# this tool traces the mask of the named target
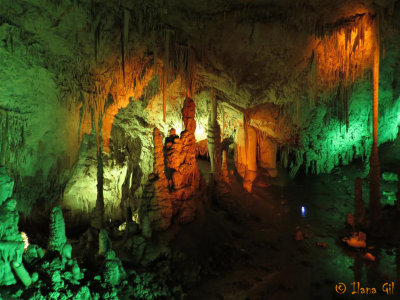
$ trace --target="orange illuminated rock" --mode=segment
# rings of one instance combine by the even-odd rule
[[[209,157],[209,153],[208,149],[207,138],[196,143],[196,157],[200,156],[205,157]]]
[[[346,223],[351,226],[354,227],[355,223],[354,219],[354,215],[352,213],[348,213],[346,217]]]
[[[160,131],[156,128],[153,135],[154,141],[154,173],[157,177],[148,184],[144,192],[144,196],[139,213],[140,220],[146,221],[149,232],[154,231],[160,231],[168,229],[171,225],[173,217],[179,224],[184,224],[192,221],[195,217],[197,207],[194,198],[199,191],[200,175],[197,165],[196,158],[196,143],[194,132],[196,125],[194,118],[195,107],[193,100],[187,98],[182,109],[184,123],[190,128],[182,132],[180,139],[176,134],[175,129],[170,129],[170,135],[165,140],[165,146],[163,145]]]
[[[194,134],[194,133],[196,129],[196,123],[194,118],[195,116],[195,105],[194,101],[190,98],[186,98],[184,102],[184,106],[181,112],[182,112],[183,119],[184,125],[186,130],[189,131]]]
[[[353,248],[365,248],[366,246],[366,234],[362,232],[357,232],[359,233],[353,233],[353,235],[349,238],[343,238],[342,241],[346,243],[349,246]]]
[[[363,257],[364,259],[368,261],[373,262],[375,261],[375,255],[374,257],[371,253],[367,252]]]
[[[303,233],[302,232],[298,226],[296,229],[295,235],[295,239],[296,241],[300,241],[304,239]]]
[[[235,144],[235,154],[234,158],[235,164],[237,171],[242,178],[245,176],[246,166],[247,162],[246,153],[246,144],[244,127],[242,126],[238,128]]]
[[[238,173],[244,178],[243,187],[249,192],[251,192],[253,183],[256,177],[257,173],[257,132],[255,128],[248,125],[238,129],[235,147],[235,163]]]
[[[268,169],[276,169],[276,159],[277,147],[277,143],[272,140],[264,135],[260,135],[259,142],[259,163],[260,167]]]
[[[321,248],[327,248],[327,243],[321,242],[317,242],[316,245]]]
[[[227,164],[227,154],[226,150],[223,150],[222,155],[222,170],[221,168],[222,174],[222,179],[227,183],[229,183],[229,174]]]

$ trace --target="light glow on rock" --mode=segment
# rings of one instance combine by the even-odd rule
[[[27,234],[25,232],[21,232],[21,236],[24,243],[24,250],[26,251],[30,244],[29,245],[29,240]]]
[[[207,132],[206,128],[205,128],[202,126],[197,125],[195,133],[196,141],[198,141],[203,140],[207,138]]]

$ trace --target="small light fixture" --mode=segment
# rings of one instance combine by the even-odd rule
[[[306,210],[305,206],[301,206],[301,213],[303,217],[306,215]]]

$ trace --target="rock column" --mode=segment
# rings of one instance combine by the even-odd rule
[[[217,121],[217,102],[215,97],[211,97],[211,114],[209,115],[208,124],[207,142],[208,146],[211,165],[211,172],[213,175],[214,180],[218,181],[221,176],[221,134],[220,127]]]
[[[354,214],[355,224],[358,225],[362,224],[364,220],[365,216],[365,209],[363,200],[362,195],[362,188],[363,182],[362,178],[357,178],[355,182],[354,195],[355,193],[354,204],[355,210]]]

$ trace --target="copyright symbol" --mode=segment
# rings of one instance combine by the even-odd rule
[[[344,283],[340,283],[336,285],[335,288],[336,292],[339,294],[344,294],[346,291],[346,285]]]

